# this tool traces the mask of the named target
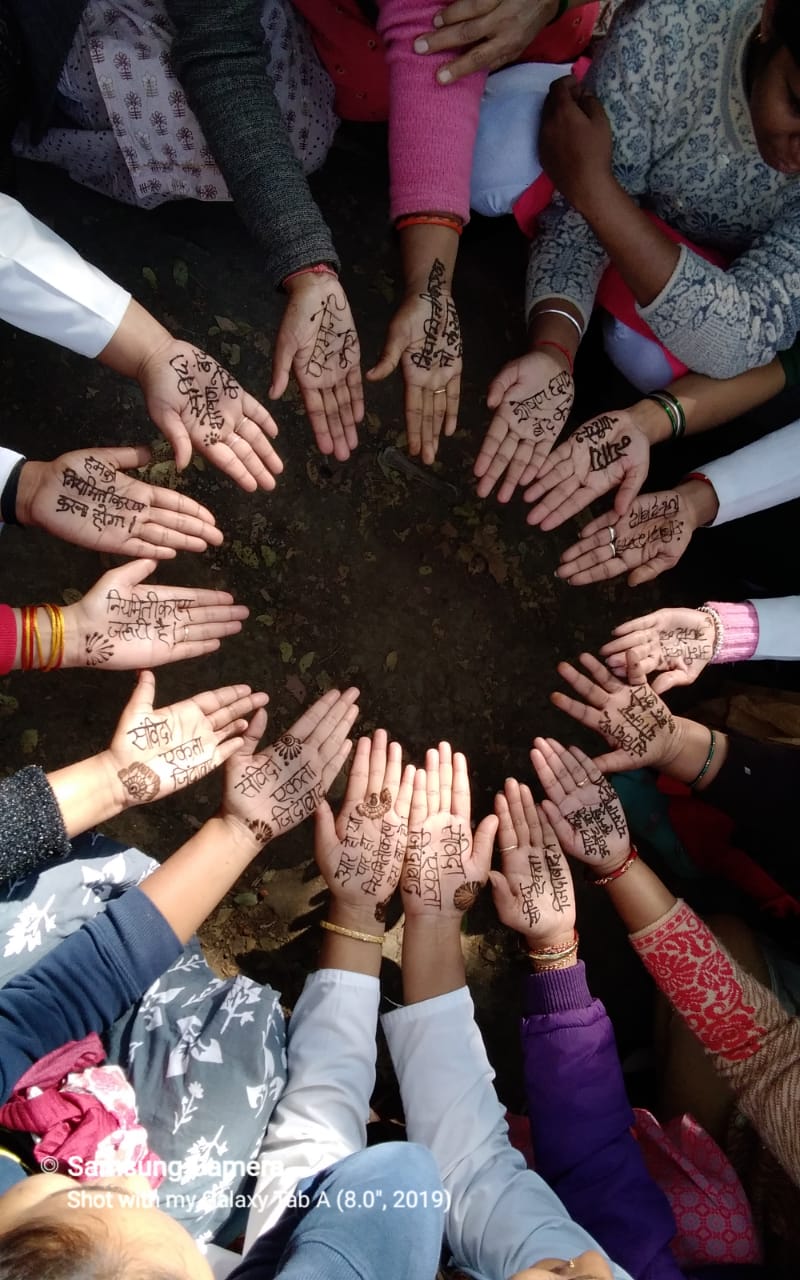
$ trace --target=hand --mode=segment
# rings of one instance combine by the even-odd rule
[[[646,766],[662,768],[678,755],[682,747],[683,731],[659,696],[648,684],[641,665],[630,651],[627,655],[627,684],[618,679],[590,654],[582,654],[579,659],[589,675],[584,675],[568,663],[559,663],[558,672],[584,702],[555,691],[550,698],[556,707],[602,735],[614,750],[596,759],[597,767],[604,773],[630,770]]]
[[[632,587],[653,579],[677,563],[687,548],[696,527],[692,512],[679,489],[642,495],[635,500],[630,510],[618,519],[608,513],[593,520],[583,529],[579,541],[565,550],[556,575],[576,586],[611,579],[630,571],[627,584]]]
[[[21,472],[17,498],[17,519],[21,525],[34,525],[70,543],[113,554],[170,559],[180,550],[204,552],[208,545],[219,545],[223,540],[212,513],[192,499],[169,489],[154,486],[124,474],[125,470],[147,465],[152,455],[145,446],[72,451],[48,462],[25,462]]]
[[[108,572],[77,602],[64,609],[64,666],[99,668],[110,671],[150,668],[215,652],[220,646],[220,638],[238,633],[249,612],[246,606],[236,604],[228,592],[192,588],[152,585],[137,591],[158,566],[156,560],[136,560]]]
[[[425,769],[415,772],[408,827],[408,842],[401,880],[402,899],[406,917],[426,917],[441,920],[459,920],[465,911],[473,906],[488,877],[497,820],[493,815],[485,818],[472,836],[470,825],[470,792],[466,758],[460,753],[452,754],[450,745],[444,742],[427,752]]]
[[[110,780],[118,797],[120,810],[173,794],[210,773],[241,748],[249,717],[269,700],[265,693],[253,693],[248,685],[235,685],[200,694],[154,711],[155,680],[152,671],[140,671],[136,688],[121,717],[105,759]]]
[[[437,258],[430,269],[426,290],[405,299],[391,321],[382,356],[367,376],[370,381],[383,380],[401,364],[405,385],[405,413],[409,452],[413,456],[421,455],[423,463],[430,464],[435,460],[441,432],[450,437],[456,430],[462,368],[462,343],[459,319],[450,291],[444,264]]]
[[[602,774],[596,764],[577,747],[565,748],[553,739],[536,738],[531,756],[532,764],[547,795],[542,808],[551,821],[557,837],[564,850],[596,870],[602,876],[619,868],[630,855],[630,840],[624,811],[614,788]]]
[[[469,47],[463,55],[449,62],[437,72],[437,81],[448,84],[481,70],[494,71],[515,61],[553,17],[557,7],[554,0],[455,0],[433,18],[434,31],[426,33],[413,42],[416,53],[436,53]]]
[[[650,442],[625,411],[613,414],[601,415],[580,426],[568,440],[553,450],[540,469],[536,481],[523,494],[524,501],[536,504],[527,516],[527,524],[540,526],[543,531],[553,530],[618,485],[613,511],[619,516],[625,515],[646,479],[649,467]]]
[[[406,849],[409,811],[415,770],[413,766],[402,767],[402,748],[396,741],[388,744],[385,730],[377,730],[372,738],[362,737],[357,746],[342,807],[336,820],[327,804],[321,807],[317,819],[316,861],[336,904],[355,913],[367,911],[380,924],[385,923],[387,908],[399,881]]]
[[[652,682],[653,692],[661,694],[676,686],[691,684],[697,679],[711,659],[717,636],[714,620],[709,614],[696,609],[677,608],[659,610],[649,615],[629,621],[614,629],[614,638],[599,650],[611,671],[622,680],[626,676],[628,654],[637,661],[644,676],[656,671],[664,672]]]
[[[156,348],[139,366],[137,375],[150,417],[172,445],[179,471],[188,465],[194,449],[246,491],[272,490],[284,466],[270,442],[278,433],[277,425],[264,407],[241,387],[234,377],[211,356],[191,344],[170,338]]]
[[[357,716],[358,689],[351,688],[343,693],[331,690],[306,710],[285,734],[263,752],[257,753],[256,749],[266,727],[266,716],[260,713],[254,717],[225,772],[221,813],[223,817],[244,827],[261,846],[298,825],[321,806],[326,792],[346,760],[352,745],[347,736]]]
[[[555,949],[572,943],[575,924],[575,899],[571,876],[552,827],[543,812],[537,809],[529,788],[507,778],[504,791],[495,797],[495,810],[499,823],[497,839],[503,872],[491,871],[490,876],[496,911],[503,924],[521,934],[528,948],[551,946]]]
[[[289,281],[287,288],[289,299],[275,343],[270,399],[279,398],[286,391],[290,371],[294,372],[320,451],[341,461],[346,461],[358,444],[357,425],[363,418],[364,406],[360,364],[360,346],[349,302],[335,275],[306,272]]]
[[[474,466],[474,473],[479,479],[477,495],[487,497],[500,477],[507,473],[496,497],[503,503],[510,501],[518,484],[531,482],[537,475],[565,424],[574,399],[574,381],[560,354],[547,348],[534,351],[506,365],[490,385],[487,401],[489,408],[496,410]]]
[[[614,181],[612,170],[613,140],[608,118],[600,101],[571,74],[553,81],[543,107],[538,142],[540,163],[558,190],[571,205],[582,213],[592,200],[596,200],[607,184]]]

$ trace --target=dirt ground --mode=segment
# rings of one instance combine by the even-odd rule
[[[293,388],[275,409],[286,470],[275,495],[246,495],[199,460],[180,478],[162,449],[152,480],[184,489],[215,510],[226,543],[200,557],[186,554],[157,571],[158,581],[226,588],[252,612],[244,630],[210,658],[163,668],[156,675],[161,705],[205,688],[242,680],[269,691],[272,733],[286,730],[303,706],[332,685],[357,684],[361,691],[361,732],[384,724],[418,760],[427,746],[446,737],[470,757],[475,814],[485,814],[505,776],[529,777],[527,752],[534,733],[579,737],[548,702],[556,661],[600,645],[615,624],[664,602],[693,603],[699,595],[681,569],[632,595],[621,580],[611,586],[571,590],[553,577],[560,550],[575,539],[575,524],[545,536],[526,527],[519,501],[506,509],[476,499],[470,468],[488,420],[484,397],[489,378],[522,343],[521,304],[526,246],[510,221],[473,223],[465,235],[455,284],[465,343],[465,374],[459,430],[429,471],[405,460],[400,377],[369,391],[360,449],[347,465],[327,461],[319,453]],[[257,396],[265,394],[281,301],[262,280],[259,255],[230,208],[176,205],[148,214],[111,204],[44,168],[21,169],[21,197],[90,259],[127,287],[171,329],[217,354]],[[4,442],[34,457],[52,457],[69,448],[157,439],[135,386],[96,365],[24,334],[5,328],[0,353]],[[270,848],[219,908],[202,932],[209,960],[223,974],[243,970],[279,988],[290,1005],[314,959],[323,888],[313,863],[311,829],[307,825]],[[400,281],[384,196],[382,131],[369,129],[342,134],[316,189],[339,248],[367,365],[377,357]],[[0,730],[7,773],[32,762],[53,769],[104,746],[132,684],[131,675],[72,671],[47,675],[12,675],[0,682]],[[479,1008],[506,1093],[514,1094],[516,990],[511,946],[483,900],[466,921],[467,953]],[[593,984],[617,1021],[623,1050],[647,1039],[648,987],[605,903],[581,890],[581,934]],[[5,599],[12,603],[74,599],[110,565],[105,559],[31,532],[4,532]],[[220,784],[213,776],[175,798],[128,814],[109,826],[110,833],[163,859],[215,809]],[[581,415],[634,398],[591,348],[578,362]],[[394,928],[387,951],[387,990],[395,992],[401,928]]]

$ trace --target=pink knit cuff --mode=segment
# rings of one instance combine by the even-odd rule
[[[477,72],[452,85],[440,86],[435,78],[437,70],[457,54],[453,53],[421,55],[413,52],[414,39],[433,28],[432,19],[441,8],[441,0],[384,0],[377,25],[385,44],[390,83],[389,155],[391,175],[390,208],[392,220],[409,213],[432,211],[452,213],[468,221],[471,170],[480,106],[487,73]]]
[[[14,610],[6,604],[0,604],[0,675],[5,675],[12,669],[17,647],[17,626]]]
[[[750,659],[756,651],[759,638],[759,623],[757,611],[750,602],[738,604],[723,602],[707,602],[709,608],[713,608],[719,615],[723,625],[724,633],[722,644],[713,662],[718,664]]]

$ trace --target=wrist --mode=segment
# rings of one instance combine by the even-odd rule
[[[138,802],[132,798],[120,779],[118,764],[110,750],[108,748],[91,758],[97,778],[98,794],[106,796],[110,811],[104,816],[108,818],[113,817],[131,808],[136,807]]]
[[[681,496],[690,519],[695,529],[712,523],[719,511],[719,501],[712,482],[691,475],[678,488],[678,492]]]
[[[175,341],[170,332],[137,302],[132,299],[114,335],[98,357],[101,362],[123,375],[140,380],[149,362],[160,355],[167,347]]]
[[[382,936],[385,932],[385,922],[377,919],[375,914],[377,903],[353,904],[342,902],[331,896],[325,916],[328,922],[339,927],[372,936]]]
[[[575,940],[575,927],[568,929],[555,929],[545,934],[538,933],[522,932],[520,936],[528,953],[539,951],[546,951],[551,952],[560,951],[570,948]]]
[[[62,666],[66,668],[89,667],[85,645],[81,646],[81,636],[83,629],[79,615],[81,602],[62,608],[62,613],[64,629],[64,642]]]
[[[17,492],[15,508],[16,521],[19,525],[30,526],[34,524],[33,505],[35,496],[43,477],[43,472],[48,464],[36,461],[26,461],[20,471]]]
[[[330,264],[319,263],[302,268],[290,273],[282,280],[282,289],[291,296],[316,288],[320,280],[329,280],[338,281],[338,274]]]
[[[711,743],[711,730],[706,726],[688,719],[676,718],[676,734],[680,729],[681,737],[681,747],[669,762],[665,762],[664,769],[670,776],[688,785],[698,778],[708,761],[708,766],[702,779],[697,782],[697,790],[702,791],[709,785],[719,771],[727,755],[728,745],[727,734],[716,731],[713,756],[709,762]]]
[[[644,399],[630,408],[627,412],[637,427],[652,445],[665,442],[673,438],[672,426],[667,412],[661,405],[650,399]]]
[[[602,236],[598,229],[600,224],[613,222],[615,216],[613,206],[621,194],[627,202],[629,198],[619,185],[611,169],[604,167],[598,171],[585,173],[574,198],[569,201],[575,209],[589,224],[602,241]]]
[[[255,831],[251,829],[245,821],[230,813],[220,810],[215,816],[215,821],[221,825],[226,838],[234,849],[250,861],[265,847]]]

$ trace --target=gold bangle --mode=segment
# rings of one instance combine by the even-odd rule
[[[323,919],[320,923],[321,928],[328,931],[360,942],[376,944],[382,947],[383,943],[383,935],[374,935],[345,928],[332,923]]]
[[[570,959],[577,955],[578,949],[578,943],[576,942],[569,947],[559,952],[528,952],[529,959],[535,964],[551,964]]]

